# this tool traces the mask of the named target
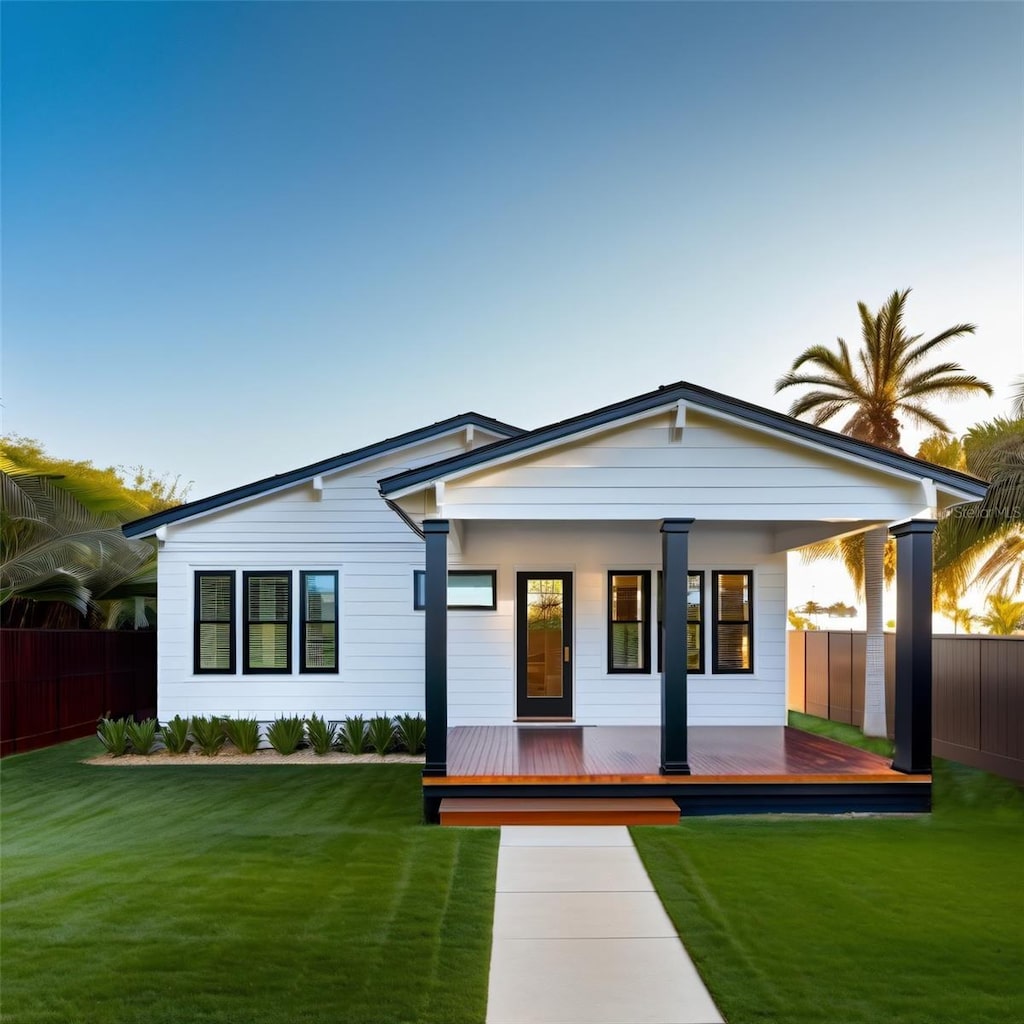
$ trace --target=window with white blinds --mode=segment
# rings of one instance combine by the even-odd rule
[[[687,672],[694,674],[703,674],[705,670],[703,635],[704,582],[705,578],[705,571],[694,571],[687,574]],[[658,672],[662,671],[663,663],[663,618],[664,598],[663,573],[660,569],[657,574],[658,598],[657,616],[658,640]]]
[[[713,647],[713,673],[753,673],[753,575],[752,571],[719,571],[712,574]]]
[[[607,672],[612,673],[650,673],[650,643],[649,616],[651,577],[649,569],[630,572],[609,571],[608,576],[608,631]]]
[[[212,673],[233,674],[235,670],[235,573],[231,571],[202,571],[195,574],[195,612],[194,671],[198,674]]]
[[[338,671],[338,573],[334,571],[302,571],[301,576],[301,604],[300,627],[302,640],[300,670],[304,673],[333,673]]]
[[[292,575],[290,571],[272,572],[247,572],[243,574],[245,627],[243,672],[248,673],[291,673],[291,599]]]

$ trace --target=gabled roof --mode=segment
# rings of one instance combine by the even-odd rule
[[[159,527],[201,515],[347,467],[359,462],[469,426],[479,427],[488,431],[511,436],[523,432],[518,428],[471,411],[435,423],[286,473],[273,476],[169,509],[126,524],[121,528],[126,537],[138,537],[151,533]]]
[[[380,482],[380,493],[386,498],[434,481],[538,448],[617,421],[682,402],[791,437],[798,441],[919,478],[929,478],[939,485],[980,498],[984,496],[988,486],[978,478],[806,423],[790,416],[683,381],[663,386],[654,391],[499,441],[468,452],[383,478]]]

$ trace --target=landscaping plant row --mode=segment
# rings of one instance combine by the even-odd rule
[[[339,722],[330,722],[315,714],[308,716],[281,716],[268,724],[262,737],[278,754],[287,755],[307,746],[320,756],[338,750],[357,755],[372,751],[383,756],[396,749],[416,755],[424,749],[426,724],[421,715],[377,715],[366,720],[362,715],[350,716]],[[176,716],[161,726],[152,718],[137,722],[130,718],[99,720],[97,735],[107,752],[115,757],[130,753],[149,755],[162,748],[171,754],[184,754],[194,747],[200,754],[215,756],[228,740],[243,754],[253,754],[261,744],[261,725],[256,718],[202,717],[183,718]]]

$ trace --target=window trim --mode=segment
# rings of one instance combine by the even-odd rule
[[[755,672],[754,629],[754,571],[750,569],[724,569],[713,571],[711,591],[712,609],[712,674],[721,675],[751,675]],[[723,575],[742,575],[747,577],[748,607],[748,618],[744,620],[719,620],[719,578]],[[750,655],[748,668],[742,669],[721,666],[719,660],[719,627],[723,625],[741,625],[747,628]]]
[[[706,569],[687,569],[687,576],[699,576],[700,605],[701,619],[692,619],[687,615],[686,626],[697,625],[700,642],[698,646],[699,664],[697,668],[687,668],[687,675],[706,675],[706,600],[707,596],[706,585]],[[657,615],[658,649],[657,673],[663,672],[663,637],[664,633],[663,622],[663,570],[658,570],[659,588]]]
[[[609,675],[650,675],[652,671],[651,664],[650,620],[651,594],[651,569],[608,569],[607,575],[606,618],[607,645],[606,668]],[[634,668],[613,667],[613,626],[617,623],[613,619],[613,579],[619,576],[640,576],[641,597],[643,617],[638,620],[619,620],[626,622],[638,622],[641,628],[640,651],[642,658],[642,666]]]
[[[193,613],[194,625],[193,648],[193,675],[236,675],[237,660],[236,643],[237,633],[236,570],[194,570],[194,602]],[[229,642],[229,668],[204,668],[200,666],[201,643],[200,638],[201,626],[208,623],[215,623],[221,620],[205,620],[200,618],[201,606],[201,580],[206,577],[228,577],[230,593]]]
[[[243,571],[242,603],[243,607],[243,646],[242,673],[258,675],[293,675],[293,654],[292,650],[294,613],[293,602],[293,582],[294,572],[290,569],[263,570]],[[287,621],[286,663],[285,667],[252,667],[249,663],[249,647],[251,626],[260,624],[249,619],[249,580],[254,577],[284,577],[287,582],[287,598],[288,616]]]
[[[497,569],[449,569],[447,574],[449,578],[456,576],[489,576],[491,581],[491,605],[477,604],[465,605],[447,604],[448,610],[489,611],[495,611],[497,607]],[[421,580],[425,581],[425,570],[415,569],[413,573],[413,610],[425,610],[425,599],[421,598],[423,587]]]
[[[299,674],[338,674],[340,670],[340,583],[338,570],[321,570],[312,569],[308,570],[300,570],[299,603]],[[308,666],[306,662],[306,628],[309,621],[320,622],[328,622],[332,620],[307,620],[307,609],[306,581],[311,576],[331,576],[334,580],[334,616],[333,621],[335,633],[335,661],[333,667]]]

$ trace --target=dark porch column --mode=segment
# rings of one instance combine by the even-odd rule
[[[425,540],[425,693],[426,742],[424,776],[446,776],[447,716],[447,542],[449,531],[449,520],[424,520],[423,525]]]
[[[932,549],[933,534],[937,524],[935,520],[914,520],[892,527],[890,531],[897,540],[897,616],[895,662],[895,750],[893,769],[907,773],[931,773],[932,713]]]
[[[690,774],[687,749],[687,632],[688,534],[694,519],[662,520],[663,619],[661,697],[661,774]]]

